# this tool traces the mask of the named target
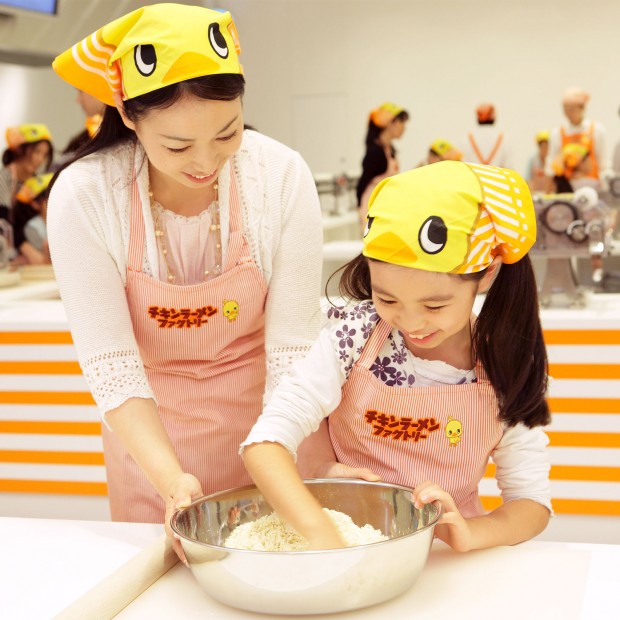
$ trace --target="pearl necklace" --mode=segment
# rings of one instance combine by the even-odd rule
[[[213,267],[206,261],[203,280],[207,280],[216,277],[222,273],[222,255],[221,236],[220,213],[218,195],[218,186],[217,182],[213,185],[215,192],[215,199],[209,207],[211,218],[211,222],[209,230],[209,237],[207,241],[207,247],[215,247],[215,258]],[[155,235],[157,243],[165,262],[167,277],[168,282],[172,284],[176,281],[176,276],[170,265],[168,256],[169,250],[165,230],[160,221],[163,210],[155,208],[156,202],[152,192],[149,188],[149,194],[150,204],[155,230]]]

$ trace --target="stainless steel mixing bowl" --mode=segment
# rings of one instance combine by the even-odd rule
[[[255,486],[249,486],[210,495],[177,512],[172,519],[172,529],[178,534],[194,576],[203,589],[216,600],[236,608],[270,614],[309,614],[332,613],[361,608],[389,600],[410,588],[421,572],[426,562],[433,538],[434,528],[441,514],[440,504],[435,502],[420,509],[414,508],[411,490],[401,486],[347,479],[317,479],[304,481],[323,507],[348,514],[358,527],[369,523],[389,537],[387,541],[342,549],[296,552],[273,552],[232,549],[223,546],[224,541],[233,529],[239,525],[272,513],[272,509]]]

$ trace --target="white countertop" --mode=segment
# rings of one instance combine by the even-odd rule
[[[530,541],[521,545],[460,554],[454,552],[441,543],[434,545],[423,573],[410,590],[397,598],[375,607],[334,615],[293,617],[374,620],[387,618],[477,619],[496,615],[504,620],[530,618],[596,620],[618,617],[617,593],[620,588],[620,545],[603,545]],[[0,608],[2,617],[23,620],[51,618],[160,537],[162,528],[156,525],[34,519],[0,518],[1,579]],[[195,581],[190,571],[181,564],[177,564],[115,617],[120,619],[207,618],[222,619],[267,617],[223,606],[211,599]]]

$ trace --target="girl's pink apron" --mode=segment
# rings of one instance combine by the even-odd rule
[[[131,222],[126,292],[135,333],[149,381],[157,398],[159,414],[184,470],[195,475],[199,479],[205,494],[252,483],[237,450],[261,412],[265,380],[264,309],[267,290],[262,274],[253,260],[241,228],[241,213],[233,174],[231,169],[230,196],[230,234],[223,274],[209,281],[189,286],[175,286],[144,274],[141,270],[144,252],[145,228],[137,183],[133,182]],[[164,502],[114,434],[104,428],[103,433],[108,485],[112,520],[163,523]]]
[[[413,488],[427,479],[435,482],[452,496],[463,515],[469,517],[484,513],[478,494],[478,484],[485,471],[489,457],[504,433],[499,419],[496,395],[481,366],[476,365],[477,383],[413,387],[390,387],[381,382],[370,370],[391,330],[387,323],[379,321],[343,388],[343,397],[339,407],[329,416],[329,427],[333,445],[339,461],[353,467],[368,467],[385,481]]]

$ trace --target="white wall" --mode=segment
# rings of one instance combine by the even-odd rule
[[[515,166],[521,170],[534,148],[533,134],[558,123],[562,117],[560,98],[566,88],[577,84],[593,93],[588,112],[608,128],[608,154],[620,134],[620,93],[618,29],[620,22],[620,3],[616,0],[521,0],[512,3],[502,0],[260,0],[230,0],[222,2],[234,15],[241,38],[243,62],[248,83],[246,99],[247,119],[265,132],[300,149],[315,171],[335,171],[343,155],[349,169],[359,169],[368,110],[385,100],[394,100],[410,110],[412,119],[399,147],[403,168],[414,166],[424,155],[429,144],[439,136],[458,142],[475,119],[474,108],[483,100],[495,102],[499,120],[513,146]],[[334,119],[345,121],[337,128],[325,118],[325,106],[317,105],[318,114],[304,118],[306,126],[301,128],[294,115],[299,99],[344,99],[344,109],[333,109]]]
[[[243,63],[247,78],[246,119],[260,130],[300,150],[315,172],[359,169],[368,111],[383,100],[394,100],[408,109],[413,116],[398,146],[403,169],[416,165],[434,139],[442,137],[459,142],[475,120],[474,107],[484,99],[496,103],[499,121],[513,147],[515,168],[522,169],[534,148],[533,137],[538,130],[556,125],[562,117],[560,96],[568,86],[579,85],[593,93],[587,113],[607,126],[607,154],[620,136],[620,78],[616,74],[620,61],[618,38],[620,3],[616,0],[522,0],[511,2],[500,0],[225,0],[213,3],[196,1],[192,4],[220,5],[232,11],[240,34]],[[83,115],[74,100],[74,90],[55,77],[50,69],[21,68],[0,64],[0,128],[18,122],[48,122],[59,148],[82,127]],[[99,0],[113,18],[118,15],[119,5],[129,10],[140,4],[133,0]],[[100,17],[85,0],[60,0],[73,11],[88,10]]]

